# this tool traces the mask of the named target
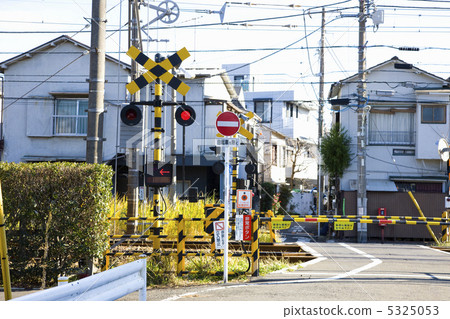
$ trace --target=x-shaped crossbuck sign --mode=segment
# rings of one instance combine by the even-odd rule
[[[131,46],[127,53],[131,58],[144,67],[148,71],[140,76],[138,78],[126,85],[127,90],[132,94],[137,92],[148,84],[159,78],[178,92],[184,96],[189,91],[190,87],[174,76],[169,71],[173,68],[181,64],[180,63],[191,55],[185,47],[162,61],[158,63],[154,61],[141,52],[138,48]]]

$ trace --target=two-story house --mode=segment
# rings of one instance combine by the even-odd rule
[[[62,36],[0,63],[0,69],[3,89],[2,110],[2,133],[5,143],[2,160],[10,162],[67,161],[85,161],[86,153],[87,113],[89,89],[89,47],[67,36]],[[218,112],[228,110],[240,114],[245,114],[244,102],[234,90],[223,69],[211,67],[193,68],[186,67],[186,73],[176,75],[192,88],[184,98],[178,94],[175,101],[184,101],[195,109],[197,120],[190,126],[185,128],[185,182],[182,176],[182,129],[174,120],[171,106],[164,107],[162,121],[164,132],[162,144],[165,156],[164,161],[170,161],[176,158],[177,178],[181,190],[183,185],[188,186],[195,182],[199,190],[208,193],[215,189],[220,190],[222,176],[212,173],[212,164],[221,159],[209,148],[214,146],[216,137],[215,120]],[[105,110],[103,124],[103,161],[118,171],[117,177],[119,184],[116,189],[125,194],[127,189],[127,164],[125,160],[127,147],[131,146],[139,148],[139,156],[138,165],[141,172],[141,185],[143,181],[144,162],[151,163],[153,155],[153,139],[152,135],[153,119],[152,107],[140,106],[143,111],[145,107],[144,117],[139,125],[128,127],[121,121],[120,114],[122,108],[130,103],[130,97],[124,86],[130,81],[131,66],[107,55],[105,65]],[[150,85],[141,91],[141,102],[152,98],[153,87]],[[164,100],[172,102],[173,96],[170,88],[164,86]],[[239,156],[246,158],[246,145],[244,140]],[[258,117],[247,123],[249,131]]]
[[[86,153],[87,113],[89,89],[89,47],[67,36],[62,36],[0,63],[0,72],[4,77],[4,89],[2,114],[3,134],[5,145],[2,155],[2,160],[9,162],[63,161],[85,161]],[[126,101],[125,85],[129,78],[130,66],[107,55],[105,65],[105,100],[104,133],[103,160],[112,159],[116,153],[116,125],[121,106]]]
[[[335,109],[334,121],[342,124],[352,138],[352,154],[357,155],[358,112],[364,112],[366,159],[366,183],[368,203],[368,214],[376,215],[380,207],[387,208],[387,215],[414,216],[419,215],[406,192],[411,190],[427,216],[440,216],[444,206],[444,194],[447,190],[447,163],[441,162],[438,150],[438,140],[449,137],[449,126],[450,114],[449,105],[450,89],[448,81],[405,62],[396,57],[372,67],[366,70],[367,92],[367,100],[363,111],[357,108],[357,91],[358,75],[354,75],[333,84],[330,90],[329,97]],[[358,185],[357,160],[354,156],[351,165],[345,172],[341,180],[341,188],[344,192],[347,214],[356,213],[356,201],[355,196]],[[426,232],[415,232],[414,227],[406,228],[397,227],[397,233],[390,233],[386,235],[395,237],[424,238],[428,236]],[[379,229],[372,229],[372,234],[369,226],[369,236],[379,233]],[[395,228],[387,227],[393,232]]]
[[[294,90],[276,91],[268,91],[262,90],[258,76],[253,73],[252,65],[240,64],[227,64],[222,66],[227,70],[237,90],[243,91],[247,109],[258,115],[261,119],[263,135],[265,139],[265,180],[278,184],[293,183],[294,187],[309,187],[316,184],[317,178],[317,138],[318,132],[317,107],[314,103],[303,101],[299,96],[299,92]],[[299,145],[305,145],[304,150],[298,153],[295,148]],[[298,144],[297,140],[303,141]],[[270,141],[274,141],[273,146]]]

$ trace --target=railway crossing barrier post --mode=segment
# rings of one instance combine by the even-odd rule
[[[448,242],[450,242],[450,225],[442,225],[442,236],[441,240],[443,243]],[[442,214],[442,219],[448,219],[450,216],[449,211],[444,211]]]
[[[257,277],[255,276],[259,276],[259,225],[260,219],[259,217],[256,213],[253,217],[252,222],[252,239],[251,243],[252,265],[252,276]]]
[[[185,232],[185,221],[183,217],[184,216],[180,214],[178,217],[178,227],[177,248],[177,276],[182,276],[182,275],[185,270],[185,252],[186,254],[185,243],[186,239]]]

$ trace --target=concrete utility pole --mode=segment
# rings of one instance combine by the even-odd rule
[[[138,217],[138,206],[139,200],[138,196],[139,190],[139,171],[138,162],[139,150],[137,146],[132,148],[127,148],[126,159],[128,170],[127,199],[128,197],[127,206],[127,217]],[[132,45],[142,50],[140,38],[139,15],[139,0],[129,0],[129,17],[131,20],[129,24],[129,48]],[[139,77],[139,71],[137,62],[133,59],[131,63],[131,79],[132,81]],[[137,222],[127,222],[127,229],[126,233],[129,234],[136,233]],[[131,95],[131,102],[140,102],[140,96],[139,91]],[[145,117],[143,121],[147,120]]]
[[[325,73],[324,64],[324,52],[325,30],[325,8],[323,8],[322,13],[321,43],[320,56],[320,73],[319,96],[318,124],[318,150],[319,154],[318,169],[317,183],[318,187],[317,210],[317,215],[320,215],[322,211],[322,202],[323,192],[322,190],[323,186],[323,180],[321,166],[321,155],[320,153],[321,141],[323,133],[323,118],[324,96],[324,71]]]
[[[357,216],[367,215],[366,173],[366,146],[365,121],[366,115],[364,109],[367,95],[366,88],[366,20],[368,15],[366,13],[366,2],[369,0],[359,0],[359,29],[358,64],[358,83],[357,87],[358,103],[358,115],[357,152],[357,172],[358,178],[357,201]],[[358,224],[357,229],[357,238],[358,242],[367,242],[367,224]],[[367,3],[367,9],[369,4]]]
[[[103,143],[103,124],[104,102],[105,63],[105,45],[106,23],[106,0],[93,0],[92,5],[91,36],[90,59],[89,91],[88,108],[88,122],[86,144],[86,163],[102,163]]]

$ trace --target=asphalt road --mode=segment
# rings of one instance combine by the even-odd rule
[[[252,278],[251,283],[241,284],[225,284],[179,288],[175,289],[149,289],[147,299],[155,301],[290,301],[347,301],[351,300],[384,301],[396,300],[401,301],[412,301],[416,300],[427,301],[450,301],[450,254],[431,249],[415,244],[367,244],[345,243],[304,243],[304,247],[315,253],[319,257],[314,260],[305,264],[300,269],[288,269],[257,278]],[[131,293],[125,300],[136,300]]]
[[[307,242],[302,244],[305,250],[310,250],[317,258],[294,269],[287,269],[269,274],[263,277],[252,277],[249,283],[238,284],[234,283],[172,288],[149,288],[147,292],[147,300],[152,301],[349,301],[353,300],[366,301],[412,301],[416,300],[427,301],[450,301],[450,254],[415,244],[392,244],[320,243]],[[138,293],[132,293],[119,300],[138,300]],[[14,298],[34,291],[13,291]],[[4,299],[1,293],[0,300]]]

